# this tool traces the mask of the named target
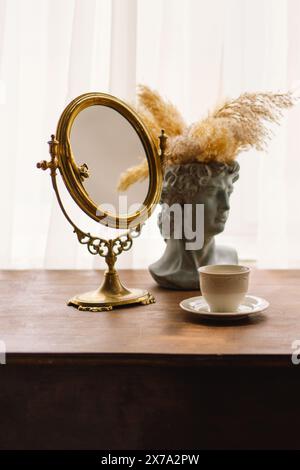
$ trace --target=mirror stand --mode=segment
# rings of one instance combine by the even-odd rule
[[[145,290],[135,289],[130,290],[121,283],[118,273],[114,266],[116,261],[117,255],[114,250],[114,246],[119,250],[121,237],[117,238],[118,239],[105,241],[99,239],[99,243],[95,249],[104,244],[107,251],[105,258],[108,267],[104,273],[104,279],[99,289],[76,296],[69,300],[68,304],[77,308],[82,311],[95,311],[95,312],[112,310],[114,308],[137,303],[145,305],[156,302],[154,298],[150,293]],[[127,234],[129,245],[126,250],[130,248],[132,241],[131,235]],[[90,243],[87,241],[79,241],[82,243]],[[119,255],[123,250],[117,251]]]
[[[49,149],[51,157],[51,162],[44,160],[38,163],[37,167],[43,170],[50,169],[52,183],[59,205],[64,215],[73,228],[80,243],[86,245],[91,254],[104,257],[108,267],[104,274],[104,279],[101,285],[97,290],[80,294],[69,300],[68,304],[77,308],[82,311],[87,311],[98,312],[111,310],[115,307],[119,307],[132,304],[137,304],[147,305],[155,302],[154,297],[147,290],[135,289],[129,290],[121,283],[118,273],[115,268],[117,257],[121,253],[130,249],[133,243],[133,239],[140,235],[142,224],[139,225],[114,239],[108,240],[92,236],[91,234],[81,231],[71,219],[64,208],[58,189],[56,178],[58,165],[57,150],[59,143],[52,134],[49,144]]]
[[[130,290],[121,283],[118,273],[115,267],[117,256],[124,251],[128,251],[131,248],[133,241],[141,232],[141,227],[137,227],[114,239],[108,240],[93,237],[89,234],[81,232],[78,228],[74,229],[78,239],[81,244],[86,244],[90,253],[104,257],[107,265],[107,269],[104,273],[104,279],[99,289],[76,296],[69,301],[68,304],[74,306],[83,311],[103,311],[111,310],[115,307],[119,307],[137,303],[145,305],[156,302],[154,298],[150,293],[145,290],[135,289]]]

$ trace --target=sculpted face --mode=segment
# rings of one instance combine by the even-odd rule
[[[223,231],[228,217],[230,208],[229,200],[233,189],[232,175],[227,175],[221,174],[216,176],[211,177],[206,185],[202,186],[200,190],[197,194],[194,202],[197,203],[204,204],[204,232],[205,238],[216,235]]]
[[[230,206],[229,200],[232,192],[234,183],[238,180],[239,164],[236,162],[232,165],[221,164],[216,162],[209,164],[192,164],[170,166],[165,175],[162,196],[163,203],[159,221],[159,227],[165,239],[172,238],[177,239],[183,236],[184,239],[190,243],[196,242],[200,244],[207,241],[223,231],[229,214]],[[172,219],[172,208],[179,205],[179,214],[176,218],[177,211],[174,210],[175,215]],[[198,250],[202,248],[191,248],[190,247],[186,250]],[[171,229],[164,232],[164,225]],[[201,208],[197,205],[202,204]]]

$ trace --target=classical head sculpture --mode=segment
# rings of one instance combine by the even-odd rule
[[[164,287],[178,289],[197,289],[199,284],[197,268],[203,265],[224,263],[233,264],[237,263],[237,254],[235,250],[228,247],[216,246],[214,237],[223,231],[229,214],[230,206],[230,196],[233,190],[233,185],[239,176],[239,164],[235,162],[228,164],[213,162],[209,164],[201,163],[194,163],[183,165],[171,165],[166,169],[161,198],[162,209],[158,218],[158,225],[166,243],[166,250],[160,259],[149,267],[150,273],[157,282]],[[192,227],[191,234],[187,239],[184,226]],[[203,218],[199,217],[200,212],[196,210],[199,206],[203,207]],[[181,211],[173,210],[176,205],[180,205]],[[183,209],[188,206],[192,209],[187,212]]]
[[[159,218],[159,225],[167,246],[161,258],[149,267],[150,273],[157,282],[164,287],[178,289],[197,289],[199,285],[197,267],[209,264],[231,264],[238,263],[236,250],[228,247],[216,247],[214,237],[223,231],[229,214],[231,195],[234,183],[239,177],[239,165],[236,160],[240,152],[254,148],[260,151],[265,149],[267,140],[273,135],[266,123],[279,123],[283,110],[291,107],[296,100],[292,93],[245,93],[236,99],[227,101],[213,112],[203,119],[190,125],[186,125],[180,113],[173,104],[165,100],[156,92],[145,86],[140,86],[137,108],[156,144],[162,128],[168,137],[163,163],[164,169],[164,181],[161,199],[162,208]],[[145,161],[135,167],[127,170],[120,178],[119,189],[125,191],[131,184],[148,176],[147,162]],[[182,225],[189,228],[189,234],[202,237],[201,244],[191,248],[191,244],[187,245],[187,238],[192,241],[191,236],[187,237]],[[170,207],[175,205],[182,207],[190,206],[190,211],[183,211],[181,219],[176,219]],[[198,226],[199,206],[203,208],[201,222]]]
[[[238,162],[227,164],[215,162],[209,164],[201,163],[194,163],[183,165],[172,165],[167,168],[165,172],[162,192],[161,197],[162,210],[159,216],[159,226],[162,233],[163,226],[168,224],[170,216],[168,208],[176,204],[183,206],[187,204],[196,205],[201,203],[204,207],[204,234],[206,238],[212,237],[223,231],[229,214],[230,206],[230,196],[233,191],[233,185],[239,177],[239,166]],[[164,223],[164,217],[168,218]]]

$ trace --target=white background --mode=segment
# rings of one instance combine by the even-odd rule
[[[68,102],[79,94],[90,91],[108,92],[130,102],[134,101],[136,83],[145,83],[157,89],[177,105],[188,122],[196,121],[205,115],[220,99],[237,96],[244,91],[285,90],[298,86],[300,82],[300,0],[0,0],[0,152],[2,175],[0,189],[1,226],[0,239],[0,268],[85,268],[103,265],[103,261],[93,257],[80,245],[60,212],[52,190],[49,175],[34,168],[37,161],[48,158],[47,140],[55,130],[60,114]],[[300,268],[299,217],[300,181],[300,104],[284,120],[266,154],[251,152],[240,156],[241,172],[232,197],[230,218],[219,240],[237,247],[241,259],[256,259],[259,267]],[[147,229],[135,243],[133,249],[120,258],[119,267],[144,268],[160,256],[164,247],[153,216],[147,223],[153,230]],[[82,229],[91,228],[91,223],[77,210],[64,192],[66,203]]]

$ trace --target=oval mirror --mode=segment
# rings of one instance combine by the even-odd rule
[[[51,181],[61,209],[81,244],[86,245],[90,254],[104,257],[107,265],[101,286],[96,290],[77,295],[69,300],[67,304],[84,311],[98,312],[128,305],[137,304],[147,305],[156,301],[150,292],[142,289],[128,289],[120,280],[115,265],[118,255],[130,249],[134,238],[140,234],[143,222],[150,216],[159,200],[162,186],[162,168],[160,159],[163,161],[167,138],[162,130],[159,140],[160,153],[148,131],[136,112],[122,101],[112,96],[100,93],[89,93],[80,96],[71,102],[64,111],[58,123],[56,135],[51,135],[50,148],[51,162],[44,160],[36,165],[43,170],[50,169]],[[111,228],[127,228],[126,232],[108,240],[80,229],[73,221],[63,204],[57,184],[57,169],[59,169],[65,184],[73,199],[84,212],[93,219]],[[123,195],[118,192],[118,184],[122,175],[128,168],[137,166],[142,161],[143,176],[149,175],[142,183],[136,184]],[[127,172],[125,180],[133,174]]]
[[[120,114],[114,109],[104,106],[93,106],[82,110],[74,121],[71,131],[70,142],[73,155],[78,166],[86,165],[89,177],[83,179],[83,186],[90,198],[97,206],[109,211],[116,216],[133,215],[135,211],[140,209],[146,198],[149,186],[149,177],[139,184],[133,185],[123,194],[117,190],[120,174],[139,163],[146,157],[146,153],[139,137],[132,125]]]
[[[159,201],[162,178],[156,147],[148,131],[135,111],[122,101],[112,96],[100,93],[91,93],[80,96],[70,103],[63,113],[57,127],[58,153],[59,167],[65,183],[71,195],[75,201],[89,216],[105,225],[115,228],[125,228],[138,226],[146,220],[151,214],[155,205]],[[141,163],[146,158],[148,163],[149,175],[143,182],[133,185],[124,194],[118,191],[118,182],[121,174],[129,168]]]

